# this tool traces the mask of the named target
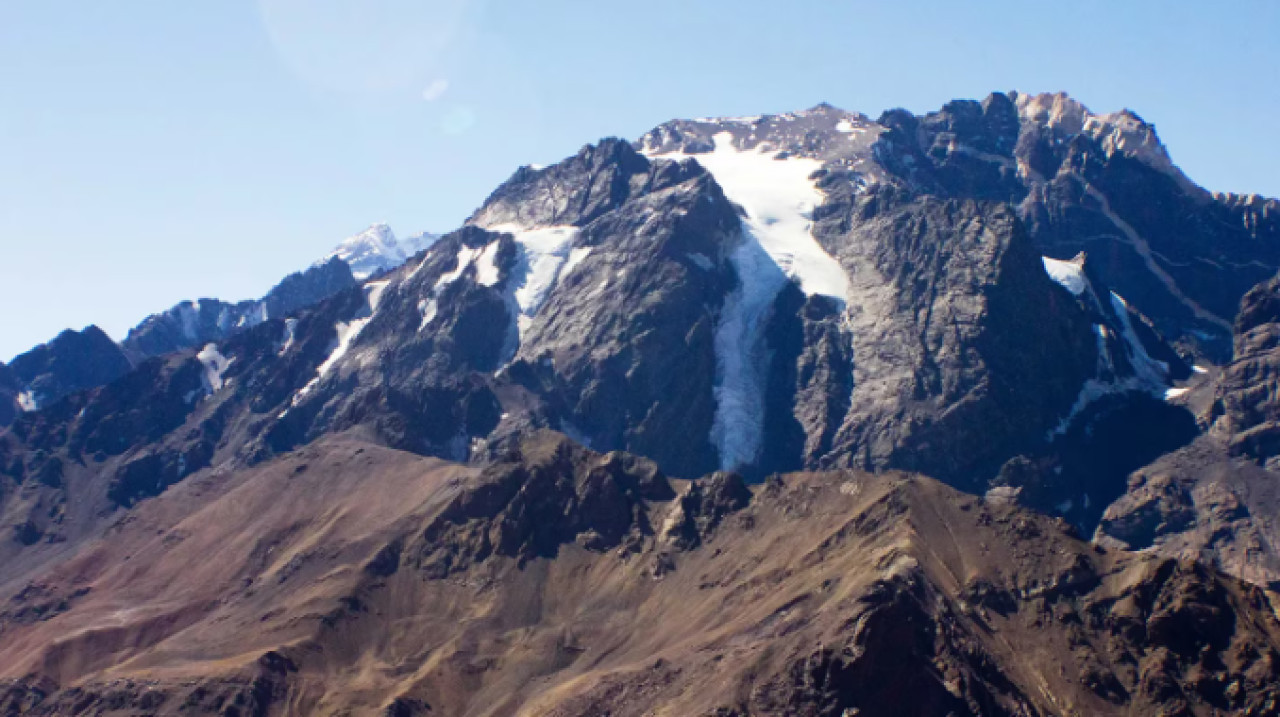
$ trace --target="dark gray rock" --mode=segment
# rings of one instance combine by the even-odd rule
[[[130,370],[130,363],[118,346],[98,326],[90,326],[79,332],[69,330],[62,332],[53,340],[15,358],[9,365],[9,370],[28,395],[28,410],[52,404],[71,393],[105,384],[122,376]]]
[[[1221,363],[1230,355],[1230,319],[1242,294],[1280,266],[1280,203],[1254,196],[1212,195],[1192,183],[1172,162],[1151,125],[1129,110],[1098,116],[1066,95],[994,94],[982,102],[956,101],[919,118],[904,110],[887,111],[878,122],[886,128],[874,148],[876,159],[894,180],[917,191],[940,196],[992,199],[1014,203],[1040,253],[1063,259],[1087,251],[1100,278],[1153,319],[1155,327],[1185,350]]]
[[[1097,349],[1087,315],[1071,297],[1051,282],[1015,216],[1001,204],[903,197],[877,190],[850,204],[846,215],[829,214],[814,231],[859,278],[846,326],[852,348],[853,382],[849,408],[826,456],[807,457],[805,465],[911,469],[959,483],[992,474],[1004,458],[1037,444],[1066,415],[1097,362]],[[844,388],[838,380],[828,390],[828,397]]]
[[[1280,383],[1280,277],[1273,277],[1250,290],[1243,298],[1235,325],[1234,360],[1224,369],[1219,385],[1215,412],[1218,430],[1227,435],[1233,453],[1249,456],[1274,468],[1276,456],[1280,456],[1280,401],[1276,398]]]
[[[722,258],[740,233],[735,212],[710,178],[695,166],[661,162],[653,164],[653,191],[585,225],[579,240],[592,251],[558,286],[525,332],[511,375],[526,375],[525,385],[561,410],[557,418],[599,450],[626,450],[651,457],[675,475],[696,476],[715,469],[717,462],[709,437],[714,414],[715,351],[713,337],[717,311],[736,280]],[[690,260],[690,255],[713,257],[707,269]],[[668,187],[664,182],[682,180]]]
[[[0,428],[10,425],[21,410],[19,403],[19,395],[22,390],[21,384],[8,366],[0,361]]]
[[[1264,585],[1280,586],[1280,479],[1275,472],[1280,456],[1280,409],[1275,398],[1280,351],[1280,277],[1260,283],[1244,296],[1235,323],[1234,360],[1203,386],[1192,390],[1207,393],[1212,400],[1203,420],[1211,425],[1207,432],[1186,447],[1160,456],[1129,475],[1126,491],[1107,507],[1094,537],[1100,542],[1136,549],[1150,549],[1172,556],[1195,556],[1245,580]]]
[[[281,318],[314,304],[356,284],[347,263],[335,257],[326,262],[287,276],[261,299],[231,303],[215,299],[182,302],[163,313],[152,315],[131,330],[122,345],[125,351],[139,359],[167,354],[190,348],[199,348],[208,343],[220,341],[240,331],[257,325],[270,318]]]

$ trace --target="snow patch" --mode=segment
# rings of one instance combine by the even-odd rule
[[[687,253],[687,258],[697,266],[704,270],[709,271],[713,268],[714,265],[711,259],[705,255],[700,253]]]
[[[521,315],[528,318],[534,316],[544,303],[562,275],[586,258],[590,251],[589,246],[575,249],[571,246],[578,233],[578,228],[571,226],[556,226],[530,229],[511,224],[486,227],[491,231],[512,234],[517,246],[517,262],[509,281],[513,286],[513,295]]]
[[[438,312],[438,305],[436,299],[422,299],[418,304],[421,317],[419,332],[425,330],[430,323],[436,316]]]
[[[1052,440],[1055,435],[1065,434],[1075,420],[1090,404],[1105,396],[1133,391],[1145,392],[1154,396],[1167,399],[1182,395],[1187,389],[1168,388],[1168,364],[1150,357],[1133,329],[1127,303],[1115,292],[1110,293],[1112,307],[1120,325],[1120,336],[1128,354],[1129,362],[1135,374],[1119,380],[1114,377],[1114,360],[1109,351],[1107,340],[1111,334],[1107,327],[1099,324],[1094,325],[1097,341],[1098,361],[1097,376],[1085,381],[1071,409],[1055,428],[1047,433],[1046,440]]]
[[[745,222],[750,239],[760,245],[785,275],[796,280],[806,295],[818,294],[833,297],[848,303],[850,295],[849,279],[840,263],[823,249],[811,234],[813,211],[824,199],[811,176],[822,167],[822,161],[790,155],[783,160],[758,149],[741,150],[734,147],[732,133],[722,132],[713,136],[714,148],[712,152],[693,155],[677,152],[653,155],[671,159],[694,158],[712,174],[730,200],[742,206],[747,215]]]
[[[223,376],[233,360],[222,355],[215,343],[208,343],[196,356],[204,368],[202,379],[205,388],[208,393],[213,393],[221,389],[224,385]]]
[[[745,209],[742,240],[729,257],[740,279],[738,287],[725,299],[715,332],[716,374],[716,411],[711,431],[712,444],[718,447],[722,469],[736,469],[754,462],[759,454],[763,437],[764,395],[768,356],[762,331],[773,301],[788,279],[795,280],[806,295],[818,294],[833,297],[849,305],[851,297],[850,279],[839,262],[822,248],[811,234],[813,211],[824,199],[811,176],[823,166],[821,160],[772,154],[762,145],[752,150],[736,149],[731,132],[720,132],[713,137],[714,151],[693,155],[677,152],[648,154],[673,159],[694,158],[711,173],[728,198]]]
[[[1124,299],[1113,291],[1110,295],[1111,303],[1121,325],[1122,335],[1129,350],[1131,362],[1138,378],[1145,383],[1149,390],[1160,392],[1164,390],[1169,369],[1167,364],[1150,357],[1139,338],[1133,330],[1127,304]]]
[[[1086,279],[1081,265],[1075,262],[1055,259],[1048,257],[1042,257],[1043,265],[1050,278],[1076,296],[1080,296],[1085,291],[1086,285]]]
[[[39,403],[32,390],[27,390],[18,394],[17,398],[19,406],[23,412],[36,412],[39,408]]]
[[[1102,397],[1140,388],[1140,384],[1133,378],[1118,382],[1097,378],[1091,378],[1084,383],[1067,415],[1062,418],[1056,427],[1047,433],[1046,440],[1051,441],[1055,435],[1064,435],[1078,416],[1090,405]]]
[[[437,291],[457,280],[472,263],[479,254],[481,250],[470,247],[464,245],[460,248],[456,257],[456,265],[454,269],[441,275],[434,286]],[[420,271],[422,266],[426,263],[425,257],[423,262],[415,272]]]
[[[481,285],[489,287],[493,286],[498,282],[500,274],[496,262],[496,256],[501,242],[495,241],[485,246],[476,259],[476,282]]]
[[[399,241],[386,223],[378,223],[357,234],[344,240],[315,265],[321,265],[336,257],[347,263],[356,279],[362,281],[373,275],[399,266],[412,256],[433,244],[439,237],[428,233],[417,234]]]
[[[298,319],[290,317],[285,320],[285,331],[283,339],[279,345],[277,352],[278,355],[283,355],[289,351],[296,343],[296,332],[298,324]]]
[[[1165,400],[1170,400],[1178,398],[1186,394],[1190,389],[1186,387],[1173,387],[1175,388],[1170,388],[1165,391],[1164,396]]]
[[[587,246],[582,247],[576,247],[570,250],[568,259],[560,271],[559,276],[562,277],[568,276],[576,267],[590,255],[593,247]]]
[[[515,355],[524,333],[561,279],[589,256],[592,247],[573,247],[580,229],[571,226],[527,227],[516,224],[506,223],[484,226],[487,230],[511,235],[516,245],[516,261],[504,285],[504,295],[516,320],[503,352],[508,358]],[[496,241],[485,247],[477,263],[477,282],[491,287],[498,282],[498,271],[493,261],[500,243]]]

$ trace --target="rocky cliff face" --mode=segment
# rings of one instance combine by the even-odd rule
[[[1280,260],[1276,243],[1280,205],[1270,199],[1211,194],[1193,184],[1173,163],[1152,126],[1130,111],[1097,115],[1066,95],[993,94],[983,101],[956,101],[920,118],[900,110],[888,112],[877,123],[885,127],[875,148],[877,161],[897,180],[932,194],[998,200],[1014,204],[1041,253],[1063,260],[1083,251],[1090,255],[1098,277],[1153,319],[1156,328],[1186,351],[1224,362],[1231,351],[1231,319],[1242,293],[1269,275]]]
[[[1232,453],[1251,457],[1271,468],[1277,467],[1274,459],[1280,452],[1280,401],[1276,401],[1277,381],[1276,369],[1280,366],[1280,278],[1272,278],[1251,289],[1243,298],[1235,324],[1234,359],[1224,370],[1219,386],[1215,410],[1220,430],[1228,436]]]
[[[1277,489],[1277,431],[1276,369],[1280,364],[1276,338],[1280,336],[1280,283],[1273,277],[1250,290],[1243,298],[1235,321],[1234,359],[1190,394],[1201,404],[1201,420],[1209,429],[1191,445],[1162,457],[1131,476],[1126,494],[1107,509],[1098,530],[1098,540],[1135,549],[1153,548],[1165,554],[1201,559],[1258,584],[1280,587],[1280,493]]]

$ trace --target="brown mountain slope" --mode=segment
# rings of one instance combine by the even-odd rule
[[[371,446],[352,436],[328,439],[242,475],[199,475],[131,511],[108,535],[7,598],[0,619],[0,714],[774,715],[1007,714],[1275,714],[1280,700],[1280,624],[1262,592],[1196,565],[1091,548],[1056,520],[964,495],[931,480],[900,474],[794,474],[749,490],[733,475],[715,474],[694,483],[670,482],[643,459],[591,453],[552,433],[530,437],[480,471]]]

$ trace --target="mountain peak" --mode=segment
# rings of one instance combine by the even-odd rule
[[[1191,181],[1173,162],[1167,150],[1156,133],[1155,126],[1142,119],[1137,113],[1127,108],[1104,114],[1098,114],[1064,92],[1032,94],[1014,91],[1010,93],[1022,121],[1037,123],[1058,134],[1067,136],[1082,135],[1088,136],[1100,142],[1108,156],[1119,153],[1137,160],[1167,175],[1191,196],[1208,199],[1208,192]]]
[[[343,240],[328,254],[320,260],[320,264],[334,257],[340,258],[349,265],[355,278],[362,281],[374,275],[401,265],[410,257],[433,243],[437,236],[425,233],[399,240],[387,223],[377,222],[362,231]]]

